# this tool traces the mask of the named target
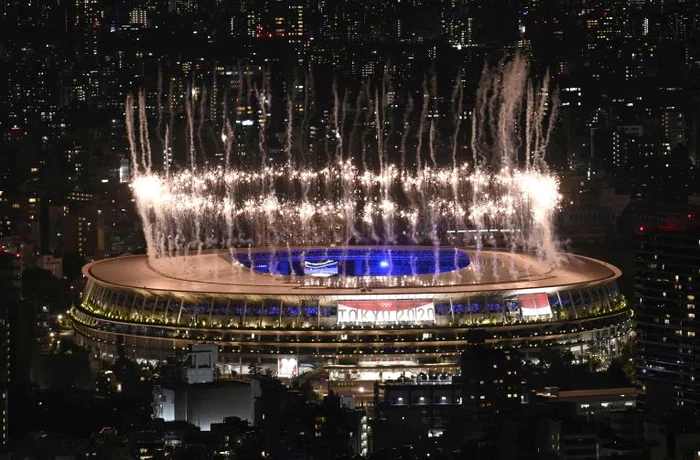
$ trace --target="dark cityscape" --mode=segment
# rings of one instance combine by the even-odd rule
[[[696,341],[696,295],[700,295],[700,3],[694,0],[162,0],[0,0],[0,458],[17,459],[601,459],[700,460],[700,341]]]

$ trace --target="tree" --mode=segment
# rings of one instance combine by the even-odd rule
[[[635,345],[634,339],[630,338],[622,347],[620,350],[620,355],[613,359],[611,361],[607,371],[608,374],[617,381],[623,383],[630,383],[635,381],[635,365],[634,361]]]
[[[565,386],[569,380],[574,359],[573,353],[567,349],[563,350],[552,347],[545,347],[540,354],[540,367],[544,370],[552,385]]]
[[[317,392],[315,390],[312,383],[310,381],[306,381],[302,383],[299,382],[299,380],[295,380],[293,384],[293,388],[299,391],[303,398],[306,402],[310,402],[317,403],[321,401],[321,395]]]
[[[66,311],[70,306],[70,297],[63,281],[53,276],[50,271],[37,268],[30,268],[23,271],[22,276],[22,292],[24,299],[36,306],[40,306],[49,305],[55,311]]]
[[[263,373],[260,377],[268,380],[276,379],[276,375],[274,373],[270,368],[266,368]]]
[[[251,362],[248,367],[249,375],[254,378],[260,378],[262,374],[262,366],[257,362]]]
[[[82,267],[86,264],[85,258],[81,255],[75,252],[69,252],[64,254],[62,258],[63,262],[63,273],[65,277],[69,282],[74,280],[80,277],[82,273]]]

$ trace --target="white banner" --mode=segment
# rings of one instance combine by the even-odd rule
[[[546,293],[536,293],[534,294],[525,294],[519,296],[519,304],[521,313],[523,317],[540,316],[551,316],[552,312],[548,297]]]
[[[298,362],[297,358],[293,357],[287,357],[283,358],[278,358],[278,369],[277,376],[280,378],[291,378],[298,375]]]
[[[338,323],[368,324],[385,323],[400,323],[431,322],[435,322],[435,310],[434,305],[431,301],[421,300],[376,300],[360,301],[340,300],[338,303]]]
[[[339,274],[337,261],[327,261],[315,263],[306,261],[304,263],[304,275],[308,276],[323,277],[337,276]]]

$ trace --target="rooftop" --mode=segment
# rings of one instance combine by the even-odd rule
[[[103,260],[86,265],[83,269],[84,275],[103,285],[154,293],[202,294],[232,296],[323,296],[346,299],[354,295],[379,298],[383,295],[393,298],[446,295],[457,293],[481,293],[491,291],[540,291],[571,286],[585,286],[618,278],[621,273],[619,269],[604,262],[577,255],[565,255],[558,266],[550,266],[531,254],[493,250],[461,249],[469,258],[470,263],[466,267],[441,274],[341,277],[322,278],[311,276],[274,275],[256,272],[234,261],[229,250],[206,251],[200,254],[151,260],[145,255],[129,256]]]

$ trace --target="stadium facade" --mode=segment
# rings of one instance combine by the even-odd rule
[[[444,376],[459,372],[459,354],[476,339],[493,348],[516,349],[526,358],[535,358],[543,347],[567,348],[579,356],[594,344],[605,353],[613,353],[630,332],[630,312],[615,283],[621,271],[605,262],[571,254],[554,267],[528,254],[503,251],[421,247],[352,247],[346,248],[220,250],[193,255],[149,260],[148,256],[130,256],[93,262],[82,269],[87,280],[82,303],[70,312],[78,338],[101,353],[112,354],[121,345],[135,358],[162,359],[178,353],[194,343],[217,343],[223,358],[222,372],[246,372],[249,363],[257,362],[274,369],[283,377],[321,369],[330,381],[369,381],[424,373]]]

